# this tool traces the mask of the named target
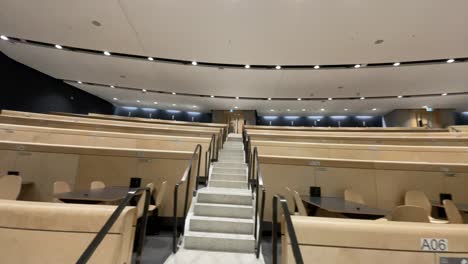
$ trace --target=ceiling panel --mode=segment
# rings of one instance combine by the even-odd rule
[[[42,0],[38,1],[24,0],[0,0],[0,33],[7,35],[50,43],[100,50],[108,50],[116,52],[123,52],[145,54],[135,32],[129,23],[125,14],[122,10],[118,0],[101,0],[97,1],[91,0]],[[91,21],[97,21],[102,24],[98,27],[93,25]]]

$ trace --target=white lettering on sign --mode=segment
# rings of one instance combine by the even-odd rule
[[[430,238],[421,238],[421,250],[424,251],[434,251],[441,252],[448,251],[448,239]]]

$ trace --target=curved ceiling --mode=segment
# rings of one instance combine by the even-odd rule
[[[464,0],[445,2],[436,0],[394,1],[352,0],[339,2],[320,0],[309,1],[269,0],[247,1],[237,0],[177,1],[161,0],[53,1],[3,0],[0,9],[0,34],[50,43],[89,49],[186,60],[241,64],[338,64],[373,63],[466,57],[468,53],[468,21],[465,14],[468,9],[468,2]],[[311,101],[259,101],[152,94],[69,82],[71,84],[116,104],[147,107],[154,107],[154,101],[158,102],[158,108],[206,111],[225,108],[255,109],[264,114],[382,114],[397,108],[418,108],[426,105],[435,108],[455,108],[466,111],[467,95],[397,99],[397,95],[434,94],[468,92],[468,63],[438,64],[398,67],[325,70],[255,70],[188,66],[67,51],[15,42],[0,41],[0,49],[9,57],[56,78],[159,91],[222,96],[289,98],[320,98],[390,96],[394,99]],[[375,40],[384,40],[376,45]]]
[[[183,1],[161,0],[113,0],[101,1],[83,0],[79,1],[65,0],[61,1],[49,0],[36,1],[22,0],[3,0],[0,16],[2,34],[41,41],[93,49],[180,59],[241,64],[295,64],[337,64],[370,63],[465,57],[468,53],[468,39],[466,13],[468,2],[464,0],[441,1],[437,0],[391,1],[359,0],[336,1],[322,0],[307,1],[301,0],[259,0],[255,1],[229,0]],[[91,21],[98,21],[102,26],[94,26]],[[382,44],[374,44],[378,40],[383,40]]]

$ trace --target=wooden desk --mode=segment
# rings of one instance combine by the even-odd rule
[[[137,188],[121,187],[104,187],[106,188],[99,189],[79,191],[75,191],[63,193],[56,194],[54,196],[64,202],[71,203],[77,203],[94,204],[104,202],[108,202],[113,203],[117,202],[121,200],[126,196],[129,191],[133,190],[137,190]]]
[[[342,198],[336,197],[321,197],[301,196],[301,200],[315,208],[315,210],[319,208],[330,212],[343,214],[349,216],[353,218],[360,218],[373,219],[383,217],[391,212],[388,210],[371,207],[366,205],[347,201]]]
[[[468,212],[468,204],[463,204],[455,203],[456,206],[458,210],[462,211],[463,212]],[[443,204],[442,204],[438,201],[431,201],[431,205],[434,207],[440,208],[444,208]]]

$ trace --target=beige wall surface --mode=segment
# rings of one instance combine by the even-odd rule
[[[37,143],[56,144],[103,147],[155,150],[194,151],[197,144],[201,144],[203,152],[207,152],[211,138],[150,135],[109,132],[72,129],[67,129],[4,124],[0,124],[0,140]],[[203,153],[201,164],[201,175],[205,176],[205,153]]]
[[[286,195],[285,186],[297,191],[302,195],[309,195],[309,186],[321,186],[322,196],[343,197],[344,189],[351,189],[363,195],[365,202],[372,206],[385,209],[390,209],[402,204],[405,192],[409,190],[423,190],[431,200],[439,200],[439,193],[451,193],[455,201],[461,203],[468,203],[468,194],[465,189],[468,184],[468,164],[434,163],[402,162],[373,161],[315,158],[303,158],[272,156],[259,156],[264,183],[266,190],[265,221],[271,221],[271,203],[273,194],[279,194]]]
[[[169,151],[153,151],[134,149],[122,149],[98,147],[84,147],[48,144],[40,144],[6,141],[0,141],[0,174],[5,174],[9,171],[19,171],[23,180],[32,181],[33,185],[24,195],[24,199],[34,201],[52,201],[52,191],[53,181],[67,181],[76,189],[88,189],[92,180],[101,180],[109,186],[128,186],[131,177],[142,177],[142,186],[153,181],[157,189],[164,180],[168,180],[168,188],[160,214],[164,216],[172,216],[173,196],[174,185],[181,179],[193,152]],[[192,175],[191,184],[192,188],[195,181],[196,164]],[[181,206],[184,198],[182,191],[178,200]],[[183,209],[179,205],[179,216]],[[185,190],[185,185],[181,185],[182,190]]]
[[[448,146],[416,146],[394,145],[373,145],[351,144],[304,143],[298,142],[264,141],[254,141],[251,141],[252,148],[257,147],[260,155],[275,155],[279,153],[283,156],[308,157],[348,159],[377,160],[400,161],[431,162],[458,163],[468,163],[468,147]]]

